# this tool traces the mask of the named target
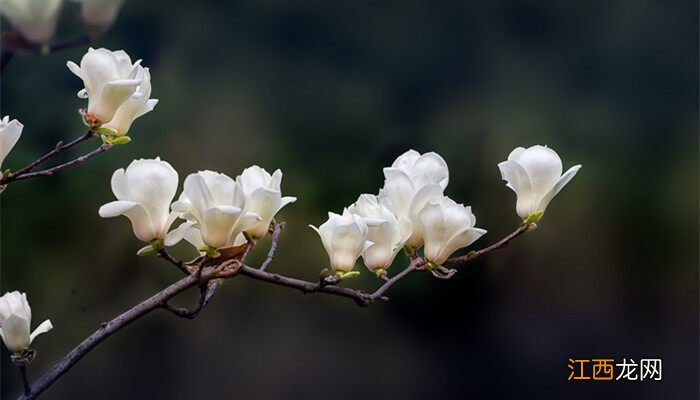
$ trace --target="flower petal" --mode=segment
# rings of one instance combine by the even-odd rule
[[[43,322],[31,333],[30,338],[30,345],[38,335],[49,332],[53,327],[51,321],[47,319]]]

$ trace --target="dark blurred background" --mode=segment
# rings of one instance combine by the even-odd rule
[[[314,281],[328,260],[317,236],[306,224],[322,224],[328,210],[339,211],[362,193],[375,193],[383,182],[381,168],[407,149],[440,152],[451,168],[447,195],[472,206],[480,226],[490,231],[477,245],[492,243],[518,226],[514,194],[504,186],[496,165],[515,147],[546,143],[558,151],[567,167],[581,162],[583,169],[551,204],[538,229],[491,256],[462,268],[452,281],[439,281],[425,274],[411,276],[390,291],[391,301],[363,309],[347,299],[310,295],[241,278],[228,281],[204,313],[191,322],[158,311],[124,329],[88,355],[44,396],[51,399],[217,399],[350,398],[695,399],[698,386],[698,5],[696,1],[373,1],[131,1],[126,3],[116,24],[93,46],[125,50],[151,68],[157,109],[134,124],[131,143],[54,177],[16,183],[2,194],[2,289],[28,292],[36,324],[50,317],[56,329],[36,340],[39,357],[28,369],[31,379],[39,376],[102,323],[179,278],[178,271],[156,257],[137,258],[138,242],[125,218],[102,220],[97,207],[113,199],[109,184],[111,173],[136,158],[162,156],[184,176],[199,169],[214,169],[234,176],[251,164],[284,171],[283,192],[300,198],[281,213],[287,224],[272,271]],[[87,104],[75,96],[82,83],[65,68],[66,60],[79,61],[86,46],[46,56],[18,54],[2,76],[2,111],[26,124],[22,138],[2,167],[18,169],[59,141],[79,136],[84,130],[76,110]],[[568,358],[663,358],[662,382],[568,382]],[[2,396],[10,399],[19,393],[20,379],[2,348]],[[75,3],[65,6],[58,37],[78,34]],[[381,282],[365,271],[350,285],[372,291]],[[173,251],[182,258],[193,255],[184,243]],[[261,261],[267,249],[263,243],[251,257]],[[406,262],[401,255],[389,272],[396,273]],[[191,292],[179,299],[184,306],[196,297]]]

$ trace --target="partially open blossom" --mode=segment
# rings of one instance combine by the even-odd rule
[[[384,168],[385,179],[384,187],[380,190],[379,197],[389,199],[389,206],[399,221],[403,224],[415,224],[417,213],[428,201],[438,199],[443,196],[443,188],[440,184],[434,183],[430,183],[423,186],[415,182],[404,172],[395,168]],[[415,230],[410,236],[406,243],[407,246],[416,249],[423,245],[423,239]]]
[[[536,212],[544,212],[547,206],[554,196],[575,176],[581,165],[573,166],[562,175],[563,168],[561,159],[555,151],[545,146],[536,145],[527,149],[520,147],[513,150],[508,157],[508,160],[498,164],[503,179],[507,182],[506,186],[513,190],[517,196],[516,212],[524,220]]]
[[[25,293],[21,293],[17,291],[7,293],[0,298],[0,336],[8,350],[17,353],[27,349],[38,335],[48,332],[53,328],[52,323],[48,320],[42,322],[32,333],[30,329],[31,323],[31,310]]]
[[[360,216],[350,213],[346,208],[342,215],[328,212],[329,219],[317,228],[311,225],[308,225],[319,234],[324,247],[328,254],[331,266],[335,271],[342,272],[348,272],[352,270],[357,260],[363,252],[367,250],[373,243],[367,240],[368,234],[368,227],[365,221]]]
[[[97,28],[100,30],[105,30],[111,26],[115,21],[119,11],[125,0],[74,0],[77,2],[81,3],[81,13],[83,21],[87,26]]]
[[[255,240],[259,240],[267,234],[271,221],[281,208],[290,203],[296,201],[296,197],[282,197],[281,192],[281,186],[282,172],[278,169],[271,175],[264,169],[256,165],[245,169],[241,175],[236,178],[236,181],[248,198],[248,211],[256,214],[260,216],[261,220],[245,231]]]
[[[392,210],[399,221],[407,220],[414,224],[417,213],[429,200],[438,199],[443,196],[443,192],[449,181],[449,172],[447,164],[441,156],[433,152],[426,153],[422,155],[414,150],[409,150],[397,158],[391,167],[384,168],[385,182],[384,186],[380,191],[380,197],[389,199]],[[423,238],[414,231],[405,244],[414,249],[423,246]]]
[[[122,136],[127,134],[132,124],[136,119],[153,110],[159,99],[150,99],[151,91],[150,73],[148,68],[145,68],[138,65],[137,70],[136,79],[141,81],[135,92],[125,101],[119,107],[111,120],[101,127],[115,136]]]
[[[424,255],[427,260],[439,265],[445,262],[458,249],[468,246],[485,234],[486,230],[475,228],[476,219],[471,211],[471,207],[466,207],[453,201],[446,196],[436,201],[429,201],[419,212],[414,227],[424,239]]]
[[[77,94],[83,98],[88,98],[88,105],[86,119],[91,125],[101,125],[110,122],[119,108],[135,93],[142,80],[137,77],[141,60],[132,63],[127,53],[122,50],[116,51],[111,51],[103,48],[97,49],[90,48],[82,58],[80,67],[70,60],[67,64],[68,68],[77,76],[81,78],[86,87]]]
[[[388,199],[368,194],[362,194],[355,203],[347,208],[350,212],[363,218],[368,227],[368,234],[367,239],[373,243],[362,254],[365,265],[371,272],[381,272],[389,267],[397,254],[403,247],[405,242],[411,234],[411,223],[406,219],[398,220],[388,205]]]
[[[449,180],[449,172],[447,164],[443,158],[438,154],[434,152],[429,152],[422,155],[416,151],[411,149],[400,156],[396,159],[390,168],[399,170],[405,173],[411,180],[418,189],[430,184],[437,184],[441,186],[443,190],[447,187]]]
[[[202,244],[217,249],[233,246],[237,237],[244,231],[250,229],[262,219],[259,215],[249,211],[249,199],[239,183],[226,175],[211,171],[201,171],[187,177],[184,183],[184,189],[178,201],[172,204],[172,208],[182,218],[187,220],[168,235],[165,241],[165,245],[173,245],[184,238],[194,245],[199,248]],[[198,230],[199,234],[195,234],[192,230]]]
[[[0,11],[21,34],[28,41],[34,43],[47,43],[54,35],[62,3],[62,0],[2,0],[0,3]]]
[[[178,174],[169,163],[156,158],[135,160],[125,169],[121,168],[115,171],[112,177],[111,184],[112,190],[117,199],[100,207],[99,215],[104,218],[115,217],[123,214],[130,219],[137,238],[148,243],[156,239],[164,239],[177,214],[170,212],[170,205],[176,193],[178,184]]]
[[[5,116],[0,122],[0,167],[4,160],[20,138],[23,129],[23,125],[15,119],[10,121],[9,116]]]

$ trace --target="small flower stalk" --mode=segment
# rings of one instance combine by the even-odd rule
[[[43,322],[32,332],[30,329],[32,316],[30,307],[25,293],[21,293],[17,291],[7,293],[0,298],[0,335],[7,349],[19,356],[30,349],[29,347],[38,335],[48,332],[53,328],[51,321],[47,319]]]
[[[553,198],[576,174],[581,167],[580,163],[572,167],[562,174],[563,167],[561,159],[555,151],[547,146],[536,145],[529,148],[518,147],[511,152],[507,160],[498,164],[503,179],[507,182],[506,186],[515,192],[517,197],[516,210],[519,217],[523,219],[524,223],[530,224],[539,220]]]

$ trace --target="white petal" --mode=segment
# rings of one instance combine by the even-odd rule
[[[53,328],[51,321],[47,319],[43,322],[31,333],[30,338],[30,345],[38,335],[48,332]]]
[[[542,196],[554,186],[559,179],[562,173],[562,162],[556,152],[549,148],[543,146],[535,145],[522,152],[517,162],[527,171],[534,194],[538,197]]]
[[[553,198],[576,174],[581,167],[581,165],[577,165],[572,167],[563,174],[559,180],[555,185],[540,201],[536,211],[545,211],[545,210],[549,203]]]
[[[2,329],[2,338],[8,350],[15,352],[22,350],[28,347],[30,343],[30,322],[26,319],[17,315],[13,314],[3,322]]]
[[[194,229],[194,223],[190,222],[184,222],[178,226],[178,227],[171,231],[165,236],[164,243],[167,247],[173,246],[181,241],[186,235],[190,229]]]
[[[99,209],[98,214],[103,218],[108,218],[115,217],[126,214],[129,211],[138,206],[138,203],[131,201],[115,201],[102,205]]]

